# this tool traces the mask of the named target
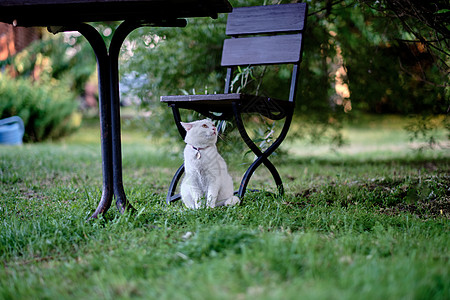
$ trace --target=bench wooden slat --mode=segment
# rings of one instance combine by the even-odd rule
[[[269,64],[299,63],[301,58],[301,48],[302,34],[292,34],[289,35],[253,37],[225,40],[222,55],[222,66],[254,65]]]
[[[248,7],[234,8],[232,13],[228,17],[226,32],[226,34],[232,36],[239,35],[284,32],[303,31],[305,16],[307,12],[307,7],[306,3],[294,3],[292,4]]]
[[[188,101],[186,102],[201,101],[210,101],[233,100],[241,100],[242,98],[242,94],[234,93],[230,93],[228,94],[211,94],[189,95],[179,95],[165,96],[161,96],[161,102],[183,102]]]

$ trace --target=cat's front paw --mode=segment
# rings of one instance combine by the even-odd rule
[[[232,196],[231,198],[227,199],[224,203],[225,206],[229,206],[236,205],[240,203],[240,199],[236,196]]]

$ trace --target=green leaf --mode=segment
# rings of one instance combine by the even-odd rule
[[[450,9],[441,9],[437,11],[436,14],[442,14],[450,12]]]

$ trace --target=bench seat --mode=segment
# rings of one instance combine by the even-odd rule
[[[273,120],[279,120],[284,118],[287,112],[292,112],[294,108],[294,104],[293,102],[276,99],[269,97],[258,96],[239,93],[230,93],[226,94],[211,94],[189,95],[161,96],[161,101],[170,105],[175,105],[179,108],[186,109],[192,109],[213,119],[227,119],[231,117],[233,113],[233,103],[236,103],[239,107],[240,112],[247,113],[258,113]]]

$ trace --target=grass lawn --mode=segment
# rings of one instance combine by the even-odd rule
[[[182,142],[175,146],[161,145],[147,138],[144,133],[128,128],[123,131],[123,158],[125,191],[139,213],[120,215],[114,207],[101,219],[85,222],[95,208],[101,195],[101,164],[98,125],[89,121],[77,134],[58,142],[0,148],[0,299],[331,299],[450,299],[450,151],[446,148],[429,151],[413,151],[403,127],[406,120],[394,118],[371,119],[363,124],[345,126],[344,133],[350,144],[335,152],[324,146],[311,146],[299,141],[284,144],[284,148],[290,155],[276,158],[275,162],[285,182],[286,196],[278,198],[266,192],[248,193],[242,206],[189,211],[177,203],[167,207],[164,202],[166,190],[172,175],[181,161]],[[262,170],[255,175],[250,188],[274,189],[267,171]],[[230,168],[235,180],[243,173],[245,166],[230,162]],[[443,133],[439,133],[441,144],[448,143]]]

